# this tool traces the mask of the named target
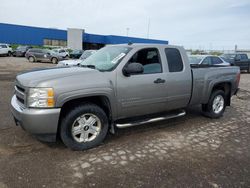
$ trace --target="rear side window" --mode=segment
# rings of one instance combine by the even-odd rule
[[[43,50],[39,49],[33,49],[32,52],[37,53],[43,53]]]
[[[183,69],[183,62],[181,56],[181,55],[178,49],[172,48],[166,48],[165,51],[166,57],[168,62],[169,72],[181,72]]]
[[[220,58],[216,57],[212,57],[212,63],[213,65],[218,64],[224,63],[223,62]]]

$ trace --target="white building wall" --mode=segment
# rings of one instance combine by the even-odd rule
[[[83,36],[84,30],[82,29],[68,28],[67,31],[67,44],[68,48],[73,49],[81,50],[82,48]]]

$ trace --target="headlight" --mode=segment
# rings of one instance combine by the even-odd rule
[[[55,103],[54,98],[54,92],[53,88],[30,88],[28,93],[28,97],[27,99],[28,103],[28,107],[41,108],[47,108],[54,107]]]

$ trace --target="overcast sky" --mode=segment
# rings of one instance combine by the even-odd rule
[[[186,48],[215,49],[233,49],[235,44],[240,48],[246,48],[250,49],[250,0],[244,0],[170,0],[125,0],[121,1],[117,0],[0,0],[0,22],[5,23],[17,24],[42,27],[47,27],[63,29],[70,28],[83,28],[88,33],[112,35],[126,35],[129,27],[129,36],[140,37],[147,37],[148,25],[150,19],[149,38],[167,40],[172,44],[184,45]]]

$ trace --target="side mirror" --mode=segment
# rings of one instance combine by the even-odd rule
[[[52,54],[48,52],[47,55],[51,55]]]
[[[135,63],[129,63],[125,68],[124,66],[123,73],[125,76],[129,76],[133,74],[142,74],[144,70],[143,65],[139,63],[133,62]]]

